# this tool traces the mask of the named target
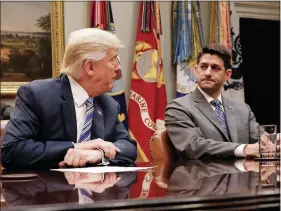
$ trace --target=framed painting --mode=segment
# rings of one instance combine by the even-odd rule
[[[61,61],[63,57],[64,49],[64,13],[63,2],[54,1],[50,2],[33,1],[35,2],[1,2],[1,56],[1,97],[14,97],[19,87],[20,86],[33,80],[54,77],[58,75]]]

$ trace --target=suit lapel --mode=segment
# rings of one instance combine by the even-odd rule
[[[91,136],[92,139],[99,138],[104,139],[104,115],[103,111],[99,105],[99,97],[98,97],[94,99],[94,114],[92,123]]]
[[[65,127],[67,136],[70,141],[75,142],[76,142],[77,138],[77,130],[76,115],[73,98],[69,81],[66,75],[62,75],[61,78],[62,83],[61,94],[62,98],[61,107],[64,119]]]
[[[211,106],[208,102],[204,96],[199,90],[200,89],[196,88],[193,94],[194,98],[194,101],[198,103],[194,105],[210,120],[210,121],[224,136],[227,141],[230,141],[228,136],[226,132],[223,129],[222,123],[220,121],[216,115],[215,111],[213,110]]]
[[[235,110],[234,106],[232,106],[229,100],[223,96],[223,103],[225,115],[227,124],[230,137],[232,142],[234,142],[238,143],[237,137],[238,137],[237,127],[235,114]]]

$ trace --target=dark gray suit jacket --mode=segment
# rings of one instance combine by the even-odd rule
[[[1,161],[3,166],[7,168],[47,168],[56,167],[59,162],[63,160],[68,149],[74,147],[72,142],[76,143],[77,135],[76,115],[73,98],[69,81],[66,75],[62,75],[58,77],[44,80],[37,80],[20,87],[16,97],[15,108],[7,125],[3,136]],[[124,126],[118,119],[119,105],[113,98],[106,94],[94,98],[94,114],[91,131],[91,139],[100,138],[107,141],[110,141],[119,148],[121,152],[117,154],[114,160],[111,160],[111,164],[116,164],[121,165],[134,163],[136,156],[136,143],[130,137]]]
[[[178,155],[182,158],[198,158],[202,156],[233,156],[235,148],[240,144],[254,143],[257,139],[258,133],[258,124],[255,117],[250,108],[247,104],[236,102],[229,99],[222,93],[222,100],[230,137],[225,133],[222,127],[222,124],[217,117],[215,112],[202,93],[197,88],[195,91],[183,97],[175,99],[168,104],[165,115],[165,122],[169,137],[177,151]]]

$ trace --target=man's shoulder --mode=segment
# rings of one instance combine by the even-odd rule
[[[189,93],[191,94],[188,94],[182,97],[176,98],[172,100],[168,103],[168,107],[171,106],[176,106],[174,105],[183,106],[185,107],[189,105],[193,105],[193,93]]]
[[[103,94],[97,97],[96,98],[99,103],[100,104],[105,108],[118,108],[118,104],[119,106],[118,102],[113,99],[109,94],[105,93],[106,94]]]
[[[249,105],[244,102],[239,102],[241,101],[234,100],[227,96],[223,95],[223,100],[227,100],[225,101],[227,102],[235,108],[238,109],[244,109],[248,110],[250,109]]]
[[[115,105],[119,104],[108,94],[106,93],[99,96],[99,97],[102,101],[110,103],[113,103]]]
[[[55,87],[58,82],[60,82],[60,78],[58,77],[55,78],[52,78],[36,80],[30,82],[21,86],[21,88],[26,88],[31,89],[36,91],[45,90],[51,91],[49,90],[55,90]]]

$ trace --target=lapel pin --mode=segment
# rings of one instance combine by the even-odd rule
[[[100,110],[99,109],[98,112],[101,116],[102,114]]]
[[[228,108],[231,109],[232,108],[229,104]]]

